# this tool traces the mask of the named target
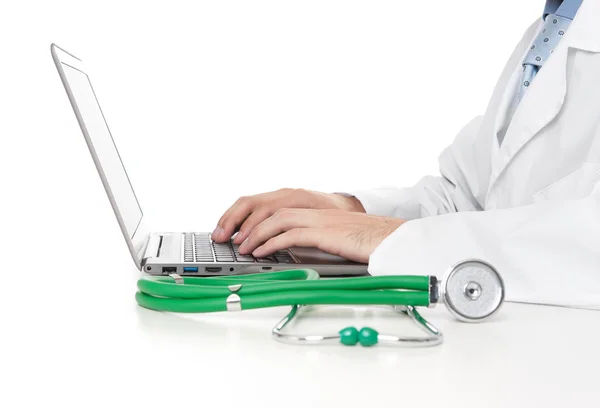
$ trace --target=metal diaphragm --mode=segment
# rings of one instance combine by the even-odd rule
[[[480,322],[490,317],[498,311],[504,301],[505,289],[503,281],[500,275],[491,265],[484,261],[476,259],[469,259],[455,265],[448,270],[443,279],[441,289],[441,296],[448,310],[458,319],[465,322]]]

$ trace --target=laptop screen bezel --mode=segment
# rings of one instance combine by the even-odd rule
[[[91,76],[81,60],[72,54],[52,43],[51,48],[51,53],[57,69],[80,127],[107,195],[124,237],[131,255],[138,269],[142,269],[143,254],[147,244],[149,233],[146,220],[137,196],[135,197],[138,203],[141,215],[139,222],[132,236],[130,236],[125,223],[103,169],[82,116],[80,113],[77,103],[64,70],[63,65],[67,65],[82,72],[87,76],[91,83]],[[135,192],[132,187],[133,194],[135,196]]]

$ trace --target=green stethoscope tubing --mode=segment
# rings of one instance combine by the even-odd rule
[[[139,290],[136,294],[136,301],[140,306],[154,310],[181,313],[206,313],[227,311],[227,299],[234,291],[240,298],[241,310],[298,305],[392,305],[430,306],[430,280],[428,276],[394,276],[362,277],[320,280],[317,272],[309,269],[296,269],[283,271],[245,275],[222,277],[183,277],[183,284],[179,284],[171,276],[152,276],[140,278],[137,285]]]

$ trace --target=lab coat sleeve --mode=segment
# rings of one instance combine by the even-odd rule
[[[368,214],[383,216],[399,217],[408,220],[462,211],[472,211],[481,210],[483,206],[475,195],[482,190],[479,180],[482,175],[485,180],[485,172],[489,173],[490,163],[490,154],[478,155],[476,151],[476,137],[483,117],[478,116],[465,126],[459,133],[452,144],[445,149],[439,158],[439,164],[440,176],[427,176],[423,178],[414,186],[407,188],[381,188],[346,192],[359,200]]]
[[[386,238],[370,257],[369,271],[372,275],[411,274],[442,276],[450,266],[469,258],[479,258],[492,264],[503,277],[506,287],[506,300],[520,302],[600,309],[600,182],[591,195],[584,199],[559,201],[543,201],[528,206],[490,211],[456,213],[408,221]]]

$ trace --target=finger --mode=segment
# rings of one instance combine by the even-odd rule
[[[296,246],[301,247],[314,247],[318,248],[323,234],[323,230],[319,228],[296,228],[285,232],[270,239],[262,245],[257,248],[252,252],[253,256],[259,258],[267,256],[277,251]]]
[[[220,242],[224,242],[230,239],[237,229],[252,212],[258,203],[259,199],[256,197],[241,197],[226,211],[219,221],[212,235],[213,240]]]
[[[246,239],[239,248],[240,254],[246,254],[250,253],[255,249],[273,237],[291,229],[298,228],[316,227],[320,225],[319,220],[321,217],[319,212],[314,210],[300,209],[280,209],[253,229]]]
[[[331,228],[299,228],[292,229],[272,238],[254,250],[252,254],[258,258],[265,257],[277,251],[294,247],[311,247],[333,255],[339,256],[348,260],[361,263],[368,263],[370,255],[374,249],[367,245],[358,244],[354,239],[349,239],[348,231]]]
[[[272,215],[274,211],[270,209],[266,208],[261,208],[251,213],[239,228],[239,230],[236,236],[233,241],[234,244],[239,244],[243,242],[249,235],[254,229],[254,228]]]

